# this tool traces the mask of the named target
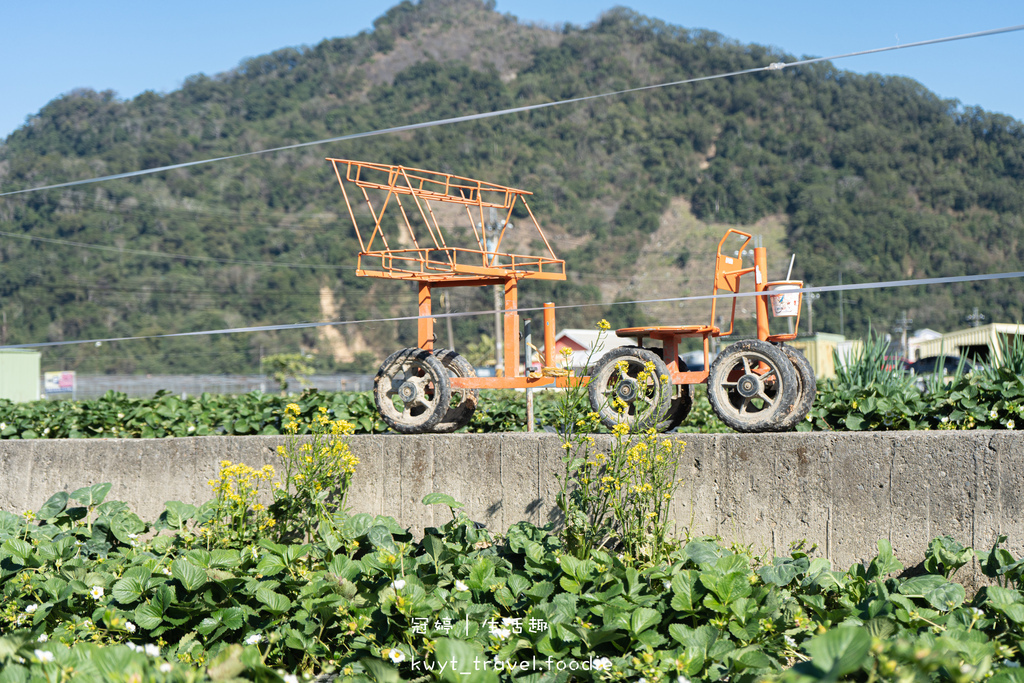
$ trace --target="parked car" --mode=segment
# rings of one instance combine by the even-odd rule
[[[972,371],[975,367],[975,364],[968,360],[957,356],[947,356],[943,357],[932,357],[919,359],[908,366],[908,370],[911,374],[920,375],[935,374],[941,359],[941,374],[946,375],[955,374],[963,362],[963,373]]]
[[[929,380],[937,376],[942,376],[943,382],[947,382],[957,373],[958,369],[965,374],[975,369],[977,365],[965,358],[954,356],[947,356],[943,357],[933,357],[923,358],[907,365],[907,371],[915,377],[915,383],[918,389],[923,392],[928,388]],[[933,388],[937,388],[936,384]]]

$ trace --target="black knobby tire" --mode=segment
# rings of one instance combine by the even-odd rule
[[[739,432],[759,432],[772,431],[794,408],[798,392],[796,371],[786,354],[770,343],[757,340],[744,340],[733,344],[722,351],[712,364],[709,373],[707,393],[712,409],[725,424]]]
[[[812,407],[816,396],[816,380],[814,371],[810,363],[801,352],[789,346],[781,345],[779,348],[783,351],[793,365],[796,372],[799,393],[796,399],[791,413],[783,418],[777,425],[777,431],[785,431],[791,429],[805,418]]]
[[[448,373],[442,364],[431,352],[417,348],[406,348],[394,353],[385,360],[375,376],[373,393],[375,404],[382,418],[394,431],[402,433],[419,433],[431,431],[446,415],[450,407],[451,394]]]
[[[656,427],[659,432],[668,432],[672,431],[681,425],[691,411],[694,400],[694,387],[691,383],[682,385],[675,385],[675,390],[665,417]],[[690,370],[681,357],[677,357],[677,367],[681,373]],[[664,349],[650,349],[660,358],[664,359]]]
[[[479,399],[479,389],[451,388],[451,406],[440,422],[431,429],[435,433],[451,433],[467,425],[470,421],[477,407]],[[463,357],[450,349],[440,348],[433,351],[434,356],[440,361],[450,377],[476,377],[475,367]]]
[[[671,385],[660,381],[669,373],[662,359],[649,350],[638,347],[617,347],[606,352],[593,368],[588,383],[588,392],[591,406],[606,427],[611,428],[618,424],[626,424],[634,431],[642,431],[655,427],[664,420],[670,405],[672,396]],[[625,362],[625,373],[619,367],[620,362]],[[622,403],[623,410],[618,409],[616,399]],[[653,365],[653,373],[647,370],[649,364]]]

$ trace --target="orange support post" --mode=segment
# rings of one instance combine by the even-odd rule
[[[517,282],[514,278],[510,278],[505,281],[504,289],[505,293],[504,302],[505,311],[504,316],[504,368],[506,377],[519,377],[520,342],[517,288]]]
[[[767,291],[767,264],[766,249],[762,247],[754,247],[754,260],[755,292]],[[768,297],[765,295],[756,297],[756,307],[757,335],[759,340],[766,341],[770,335],[767,302]]]
[[[418,315],[427,317],[422,317],[417,321],[418,325],[418,342],[419,348],[429,351],[433,351],[434,339],[434,320],[431,316],[431,295],[429,282],[419,282],[418,301]]]
[[[543,367],[555,367],[555,311],[553,302],[546,302],[543,306],[544,340],[544,356]]]

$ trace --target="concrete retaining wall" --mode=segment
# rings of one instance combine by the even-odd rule
[[[1016,432],[902,432],[854,434],[682,435],[687,444],[680,473],[685,482],[671,508],[679,533],[710,534],[777,554],[787,553],[791,543],[807,539],[839,569],[874,556],[876,539],[887,538],[906,566],[920,561],[931,538],[947,534],[976,549],[988,549],[999,534],[1008,534],[1011,552],[1020,557],[1024,543],[1024,436]],[[421,505],[422,496],[433,491],[448,493],[466,504],[467,514],[498,532],[523,519],[542,525],[557,518],[555,473],[562,468],[560,440],[552,435],[505,434],[489,435],[355,436],[350,443],[361,460],[349,501],[355,511],[391,515],[417,532],[448,520],[447,507]],[[209,498],[208,480],[214,477],[222,459],[258,466],[278,463],[274,448],[283,441],[280,437],[200,437],[153,440],[49,440],[0,442],[0,508],[13,512],[36,509],[54,492],[107,481],[114,484],[108,498],[126,501],[143,519],[154,520],[170,499],[199,504]]]

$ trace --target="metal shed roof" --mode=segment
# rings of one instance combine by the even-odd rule
[[[918,347],[918,357],[933,357],[941,355],[960,355],[960,349],[964,347],[988,345],[993,358],[997,361],[1001,360],[999,336],[1024,335],[1024,324],[991,323],[987,325],[960,330],[944,334],[940,338],[922,342]]]

